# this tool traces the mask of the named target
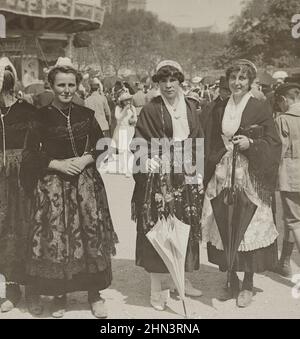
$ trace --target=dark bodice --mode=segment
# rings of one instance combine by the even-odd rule
[[[40,109],[37,114],[37,120],[41,147],[41,151],[51,158],[56,159],[65,159],[75,157],[76,155],[81,156],[84,152],[88,152],[95,147],[97,141],[102,135],[101,130],[94,125],[94,113],[92,110],[72,104],[70,116],[70,121],[72,129],[71,134],[68,128],[67,119],[58,109],[50,105]],[[70,110],[61,110],[67,117]],[[72,135],[74,139],[73,148],[72,145]]]
[[[29,129],[26,139],[25,147],[22,155],[21,174],[21,184],[27,192],[32,191],[36,185],[38,177],[42,177],[49,172],[48,167],[51,160],[56,159],[67,159],[76,157],[74,147],[79,157],[86,152],[90,153],[95,160],[105,150],[96,150],[96,144],[103,136],[101,129],[94,117],[94,111],[84,107],[72,104],[70,118],[72,133],[72,138],[67,125],[67,118],[54,107],[50,105],[37,110],[36,116]],[[76,180],[77,177],[70,177],[59,172],[56,173],[64,180]],[[69,111],[62,111],[68,116]],[[74,146],[72,148],[72,139]],[[52,169],[50,172],[54,173]]]
[[[5,133],[5,138],[6,150],[17,149],[23,149],[26,133],[28,129],[29,125],[32,120],[34,116],[36,111],[35,107],[26,102],[22,100],[19,100],[9,108],[1,108],[1,112],[3,116],[0,122],[0,152],[3,152],[3,133]]]

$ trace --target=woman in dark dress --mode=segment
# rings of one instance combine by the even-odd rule
[[[81,77],[73,67],[64,64],[55,66],[49,73],[48,79],[55,95],[52,104],[38,110],[36,120],[29,131],[22,161],[23,184],[27,191],[33,190],[34,201],[30,233],[27,269],[30,297],[28,303],[30,311],[39,315],[43,309],[38,295],[49,295],[54,296],[52,316],[62,317],[66,308],[66,293],[76,291],[88,291],[88,299],[93,314],[100,319],[107,316],[106,306],[98,291],[110,286],[112,280],[111,255],[115,253],[115,245],[117,238],[113,228],[104,185],[95,165],[97,156],[96,143],[103,135],[92,110],[72,103],[72,99]]]
[[[146,233],[150,231],[161,216],[167,217],[174,209],[175,215],[178,219],[191,226],[185,266],[186,272],[191,272],[199,269],[199,251],[202,187],[198,182],[188,182],[188,173],[181,171],[175,171],[175,149],[182,146],[190,141],[193,143],[191,156],[195,161],[196,151],[195,140],[202,137],[202,131],[193,102],[185,98],[179,84],[184,80],[181,66],[173,61],[164,61],[157,66],[157,73],[154,80],[159,83],[161,95],[142,108],[136,127],[135,138],[132,144],[132,150],[137,150],[135,163],[140,163],[140,171],[133,176],[136,182],[132,200],[132,210],[133,218],[137,221],[136,264],[143,267],[150,273],[151,281],[151,305],[157,310],[163,310],[167,301],[168,292],[162,290],[162,282],[168,272],[167,268],[158,254],[147,238]],[[168,158],[168,150],[161,142],[162,150],[156,153],[151,150],[151,142],[155,143],[159,139],[173,141],[175,147],[170,149],[171,158]],[[185,294],[191,296],[201,296],[202,292],[191,285],[190,281],[186,279],[185,286]],[[170,165],[171,170],[168,172],[161,169]],[[154,173],[161,163],[159,173]],[[140,141],[144,141],[144,145],[139,145]]]
[[[1,285],[1,287],[6,286],[6,295],[1,305],[1,312],[9,312],[18,302],[21,296],[19,284],[24,284],[25,272],[25,260],[27,238],[29,210],[29,204],[21,187],[19,177],[21,156],[24,145],[25,136],[35,111],[34,107],[22,100],[16,100],[14,93],[14,87],[16,79],[16,72],[14,67],[6,57],[0,60],[0,112],[1,116],[0,127],[0,274],[6,280],[6,285]]]
[[[211,200],[220,194],[223,189],[231,186],[231,180],[233,153],[233,148],[235,144],[238,150],[235,173],[235,186],[244,190],[248,198],[257,208],[244,235],[238,250],[230,280],[231,292],[232,296],[237,297],[237,306],[246,307],[251,303],[253,294],[253,280],[254,274],[274,269],[277,263],[277,245],[276,240],[278,235],[272,213],[272,197],[275,187],[281,152],[281,143],[275,128],[271,110],[267,103],[254,98],[251,93],[251,85],[256,76],[256,66],[248,60],[240,60],[227,70],[226,77],[232,94],[229,100],[221,101],[215,105],[211,113],[206,132],[206,153],[205,182],[206,190],[203,207],[202,222],[202,231],[203,241],[207,241],[208,257],[209,261],[218,265],[221,271],[226,271],[227,267],[222,242],[211,204]],[[241,291],[237,272],[244,272],[244,278]],[[252,129],[254,137],[247,134]]]

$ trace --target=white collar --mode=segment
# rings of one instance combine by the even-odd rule
[[[182,90],[180,89],[176,99],[177,103],[176,108],[169,103],[166,97],[162,94],[161,95],[161,96],[166,107],[172,118],[173,120],[173,118],[177,120],[181,118],[186,118],[187,114],[187,109],[184,95]]]

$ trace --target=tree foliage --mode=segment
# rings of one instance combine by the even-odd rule
[[[293,15],[300,13],[300,0],[252,0],[244,2],[242,14],[233,21],[229,37],[230,42],[227,51],[227,56],[230,54],[231,58],[242,57],[250,58],[258,64],[272,64],[280,67],[296,65],[299,61],[300,57],[300,41],[292,37],[292,29],[293,25],[292,20]]]
[[[226,43],[226,35],[206,32],[190,33],[178,33],[175,27],[165,22],[160,21],[157,16],[149,12],[132,10],[134,11],[124,12],[118,15],[106,15],[104,23],[100,30],[93,32],[93,45],[103,70],[108,68],[112,68],[117,76],[122,68],[127,68],[131,69],[138,75],[151,74],[157,63],[163,59],[175,59],[181,63],[187,73],[191,76],[201,71],[201,67],[208,67],[214,65],[220,55],[223,51]]]

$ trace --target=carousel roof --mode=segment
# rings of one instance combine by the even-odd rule
[[[97,29],[102,25],[104,17],[104,10],[100,5],[100,0],[0,0],[0,13],[4,14],[6,21],[6,26],[7,32],[12,31],[19,31],[24,32],[28,31],[45,32],[55,32],[72,33]]]

